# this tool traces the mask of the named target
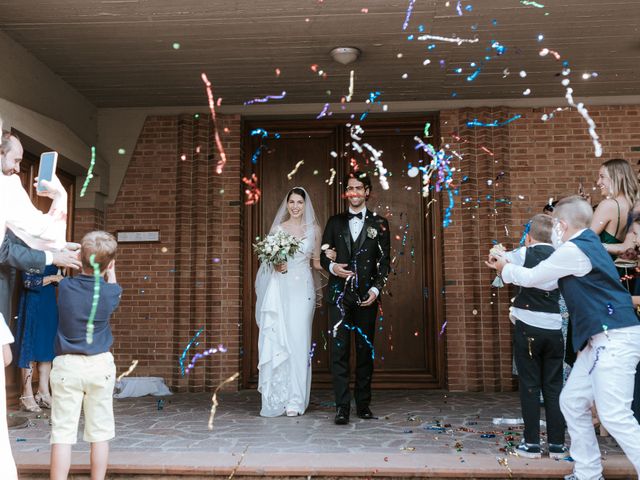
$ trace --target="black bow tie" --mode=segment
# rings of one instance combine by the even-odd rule
[[[361,212],[356,213],[348,212],[347,211],[348,220],[350,220],[354,218],[362,219],[363,217],[363,213]]]

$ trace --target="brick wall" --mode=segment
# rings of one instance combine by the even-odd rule
[[[222,176],[214,174],[218,157],[212,142],[210,117],[206,115],[152,116],[147,118],[116,201],[107,211],[106,227],[109,231],[159,230],[161,243],[120,244],[117,261],[118,278],[124,289],[121,305],[113,320],[114,351],[119,369],[123,369],[134,359],[140,360],[135,374],[142,376],[161,376],[178,391],[199,391],[210,388],[237,371],[239,365],[240,345],[239,319],[241,306],[240,223],[241,218],[239,117],[221,119],[220,126],[229,130],[222,134],[228,161]],[[178,357],[191,338],[201,328],[205,328],[199,339],[198,351],[223,343],[228,349],[228,353],[201,361],[191,375],[183,377],[178,369]]]
[[[73,237],[73,241],[79,242],[86,233],[96,230],[105,228],[105,214],[99,210],[90,208],[76,208],[74,214]]]
[[[455,162],[469,179],[461,185],[451,226],[443,230],[446,293],[448,386],[450,390],[477,391],[500,391],[514,388],[511,372],[511,326],[507,317],[509,301],[513,291],[509,289],[492,289],[490,285],[494,275],[484,266],[483,261],[493,241],[504,243],[508,248],[518,244],[525,224],[532,215],[540,212],[551,196],[555,199],[577,193],[580,182],[590,194],[595,205],[599,200],[599,193],[592,190],[600,163],[608,159],[619,157],[627,159],[635,166],[640,159],[640,153],[631,151],[631,146],[640,146],[640,106],[590,107],[604,151],[600,159],[596,158],[585,122],[576,111],[557,112],[553,119],[545,123],[540,120],[543,113],[551,113],[553,109],[486,108],[443,111],[440,118],[443,141],[464,157]],[[501,128],[468,128],[466,122],[475,118],[485,123],[507,119],[519,113],[521,118]]]
[[[114,319],[114,353],[120,371],[134,359],[140,360],[136,375],[163,376],[171,386],[183,392],[210,389],[240,368],[242,288],[242,202],[239,117],[222,118],[219,124],[228,159],[223,175],[214,174],[218,155],[212,140],[212,125],[208,115],[192,116],[152,116],[146,120],[116,202],[108,208],[105,220],[95,211],[81,210],[76,211],[76,239],[84,231],[104,224],[107,230],[160,230],[161,243],[121,245],[117,264],[119,279],[125,290],[119,311]],[[463,157],[452,162],[468,179],[461,184],[450,226],[442,231],[444,250],[446,329],[448,384],[449,390],[478,391],[501,391],[515,388],[511,370],[511,326],[507,314],[511,290],[490,288],[494,276],[482,263],[493,240],[511,247],[518,242],[527,219],[540,211],[550,197],[557,198],[577,192],[579,181],[590,191],[601,161],[618,156],[637,164],[640,154],[629,149],[640,144],[640,106],[590,108],[605,151],[601,159],[595,158],[585,123],[576,111],[558,112],[552,121],[543,124],[539,118],[553,109],[482,108],[441,111],[441,131],[443,142]],[[189,377],[180,376],[177,358],[197,329],[204,327],[198,350],[224,342],[229,352],[202,361]],[[475,118],[484,122],[501,121],[519,113],[523,117],[502,128],[468,128],[466,122]]]

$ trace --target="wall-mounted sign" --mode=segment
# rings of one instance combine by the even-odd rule
[[[117,241],[120,243],[135,243],[156,242],[160,241],[159,231],[117,231]]]

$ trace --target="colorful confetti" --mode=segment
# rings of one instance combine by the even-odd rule
[[[220,138],[215,109],[215,105],[213,96],[211,83],[210,83],[206,74],[202,72],[201,76],[202,80],[205,84],[208,100],[209,107],[214,125],[214,134],[215,142],[219,152],[220,158],[216,167],[216,173],[221,174],[226,163],[226,154]]]
[[[327,113],[330,106],[330,104],[329,103],[325,103],[321,112],[317,115],[316,119],[318,119],[323,118],[323,117],[332,115],[332,113]]]
[[[405,19],[403,23],[402,30],[405,31],[408,27],[409,23],[412,13],[415,2],[415,0],[409,0],[409,5],[407,9]]]
[[[96,147],[91,145],[91,157],[90,164],[87,175],[80,192],[80,197],[84,197],[87,189],[90,182],[93,177],[93,170],[95,165],[96,159]],[[124,150],[122,149],[124,155]]]
[[[287,174],[288,181],[289,179],[290,181],[297,172],[300,167],[304,164],[304,160],[301,160],[297,162],[293,170]]]
[[[536,8],[544,8],[544,5],[536,2],[535,1],[525,0],[520,0],[520,2],[522,5],[535,7]]]
[[[116,380],[116,383],[119,382],[125,377],[132,373],[133,371],[136,367],[138,363],[138,360],[133,360],[128,370],[119,375]]]
[[[91,311],[87,323],[86,340],[88,344],[93,344],[94,322],[100,296],[100,289],[101,277],[100,266],[95,260],[96,254],[91,254],[89,260],[90,264],[93,269],[94,275],[94,290]]]
[[[485,123],[481,122],[476,119],[467,122],[467,127],[501,127],[506,125],[522,117],[520,114],[517,114],[512,117],[502,122],[494,121],[490,123]]]
[[[331,168],[330,171],[331,174],[329,179],[325,180],[325,184],[326,182],[330,187],[333,183],[337,172],[334,168]]]
[[[347,96],[346,97],[346,102],[350,102],[353,96],[354,90],[354,81],[355,75],[354,70],[350,70],[350,74],[349,92]]]
[[[244,177],[243,176],[242,181],[248,188],[245,189],[246,200],[244,201],[245,205],[252,205],[256,204],[259,200],[261,196],[261,192],[258,186],[258,180],[257,176],[254,172],[250,178]]]
[[[474,39],[466,39],[458,37],[446,37],[434,35],[422,35],[418,37],[417,36],[417,40],[423,41],[430,40],[440,41],[452,43],[456,43],[461,46],[463,43],[476,43],[480,40],[476,38]]]
[[[251,100],[244,102],[244,105],[249,105],[257,103],[265,103],[269,101],[270,100],[279,100],[284,99],[286,95],[286,91],[284,91],[279,95],[268,95],[262,98],[255,98]]]
[[[212,396],[212,405],[208,422],[208,429],[213,430],[214,419],[217,408],[219,404],[217,400],[217,393],[224,385],[232,382],[238,378],[241,373],[237,372],[219,384],[215,390]]]
[[[185,372],[187,375],[194,367],[196,362],[200,359],[214,354],[219,352],[221,353],[225,353],[228,351],[224,345],[218,345],[218,348],[213,347],[208,349],[201,353],[196,353],[192,358],[188,366],[186,367]]]
[[[182,377],[185,373],[184,361],[186,358],[188,350],[193,346],[197,339],[204,330],[204,327],[201,327],[196,333],[188,343],[182,353],[179,357],[179,363]]]

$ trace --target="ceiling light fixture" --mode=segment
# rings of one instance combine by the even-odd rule
[[[331,50],[330,55],[335,61],[344,65],[347,65],[357,60],[361,52],[358,48],[352,47],[338,47]]]

